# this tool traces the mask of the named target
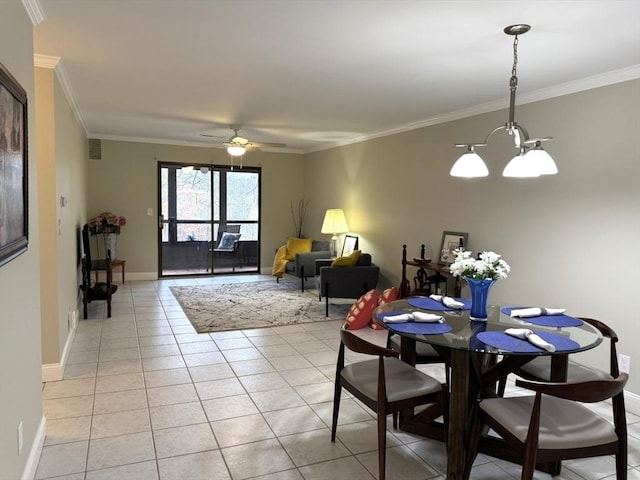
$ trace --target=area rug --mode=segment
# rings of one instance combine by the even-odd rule
[[[325,302],[318,300],[317,291],[309,291],[301,292],[299,283],[284,281],[278,283],[274,280],[268,281],[212,285],[169,287],[198,333],[204,333],[218,331],[257,328],[344,319],[350,308],[349,304],[330,304],[329,317],[325,316]]]

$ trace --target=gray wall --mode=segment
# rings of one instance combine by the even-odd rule
[[[42,421],[41,374],[39,256],[39,238],[37,190],[37,152],[35,148],[34,79],[32,25],[20,0],[7,0],[2,3],[0,19],[0,61],[12,74],[27,92],[29,107],[29,245],[28,251],[0,268],[0,376],[0,479],[20,479],[31,453],[36,454],[32,449],[38,430],[42,435],[44,425]],[[18,455],[17,440],[17,429],[19,422],[23,422],[24,436],[24,445],[21,455]]]
[[[637,247],[640,229],[640,146],[638,142],[640,101],[640,81],[636,80],[520,106],[516,110],[516,120],[527,128],[531,136],[554,136],[547,148],[557,162],[560,174],[536,179],[502,178],[501,171],[515,152],[506,134],[493,136],[489,147],[479,150],[488,165],[490,176],[482,179],[462,179],[448,176],[449,169],[462,152],[454,143],[483,140],[487,133],[507,120],[507,111],[500,111],[312,154],[305,155],[305,196],[312,199],[309,234],[318,236],[325,208],[344,208],[352,232],[360,236],[360,248],[371,253],[381,269],[382,286],[399,284],[401,272],[401,248],[406,242],[410,259],[418,255],[420,243],[428,244],[427,253],[436,259],[443,230],[469,232],[469,248],[475,251],[492,250],[502,254],[512,267],[511,275],[494,286],[489,300],[498,303],[566,307],[571,314],[599,318],[613,327],[620,337],[619,351],[632,356],[632,362],[640,360],[640,349],[635,342],[640,311],[633,279],[640,264],[640,251]],[[608,349],[600,348],[581,354],[581,361],[602,367],[606,365]],[[632,374],[627,389],[640,395],[640,379]]]
[[[158,267],[157,230],[158,199],[157,186],[157,176],[158,162],[181,162],[197,165],[229,165],[229,157],[223,149],[163,145],[113,141],[102,141],[102,160],[88,160],[88,218],[106,210],[127,217],[127,223],[118,237],[118,257],[126,260],[127,280],[157,278]],[[261,152],[252,152],[243,159],[246,166],[258,166],[262,167],[261,212],[263,228],[261,242],[261,265],[271,265],[275,249],[286,241],[286,237],[294,233],[290,210],[291,200],[295,204],[302,198],[303,184],[303,166],[302,155]],[[147,208],[153,208],[153,216],[147,216]]]
[[[461,151],[453,146],[458,142],[483,140],[488,132],[508,119],[506,110],[441,124],[329,150],[300,156],[283,154],[253,153],[244,160],[263,167],[263,230],[261,264],[264,272],[270,269],[274,251],[293,230],[289,204],[303,197],[310,200],[305,235],[327,240],[319,231],[326,208],[344,208],[352,232],[360,236],[360,248],[371,253],[382,272],[380,287],[399,284],[401,271],[401,247],[406,242],[410,258],[418,255],[420,244],[426,243],[428,256],[437,257],[443,230],[468,232],[471,250],[493,250],[503,255],[513,268],[510,277],[494,286],[490,299],[495,302],[566,307],[571,314],[599,318],[614,327],[621,337],[620,351],[638,359],[640,350],[632,343],[640,308],[633,299],[631,272],[640,265],[640,251],[633,247],[640,235],[640,149],[637,139],[640,104],[640,81],[635,80],[516,107],[516,119],[534,136],[555,136],[546,147],[558,162],[559,175],[530,179],[503,178],[500,173],[515,151],[506,133],[492,137],[490,145],[480,151],[491,172],[488,178],[470,180],[449,177],[448,172]],[[228,158],[221,150],[103,141],[103,161],[89,161],[89,217],[105,208],[126,216],[130,220],[119,240],[119,255],[126,259],[131,278],[153,278],[157,271],[155,217],[146,217],[146,207],[156,207],[156,160],[228,164]],[[595,365],[604,365],[607,349],[601,348],[582,354],[581,361]],[[640,382],[632,376],[628,390],[640,394]]]

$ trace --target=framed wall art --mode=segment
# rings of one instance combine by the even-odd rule
[[[341,256],[345,256],[349,255],[358,248],[358,236],[346,235],[344,242]]]
[[[28,178],[27,99],[26,92],[4,66],[0,63],[0,265],[4,265],[28,249]]]
[[[453,251],[461,246],[466,249],[468,234],[463,232],[458,232],[444,231],[443,233],[438,264],[449,265],[455,261],[455,256]]]

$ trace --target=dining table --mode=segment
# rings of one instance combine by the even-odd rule
[[[450,369],[448,391],[449,400],[447,421],[439,424],[423,412],[401,412],[400,429],[446,441],[447,460],[446,479],[462,479],[465,463],[466,443],[473,403],[480,398],[494,397],[500,394],[498,386],[508,375],[537,356],[551,355],[552,381],[566,381],[568,355],[597,347],[602,341],[602,335],[596,328],[569,314],[543,315],[530,318],[511,317],[511,311],[532,306],[514,304],[487,306],[487,321],[477,321],[470,318],[471,299],[455,298],[461,308],[453,310],[439,300],[428,297],[408,297],[379,306],[374,310],[373,319],[390,333],[399,335],[401,340],[400,358],[413,366],[416,362],[416,342],[428,343],[442,357],[446,367]],[[517,462],[518,458],[498,440],[494,437],[480,444],[482,452]],[[529,329],[554,347],[548,350],[537,347],[530,342],[504,333],[508,329]],[[413,312],[425,312],[442,318],[438,321],[401,320]],[[559,470],[559,464],[547,466],[549,472]],[[425,316],[418,314],[416,318]]]

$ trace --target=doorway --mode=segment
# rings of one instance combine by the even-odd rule
[[[160,163],[158,171],[159,213],[158,231],[159,253],[159,277],[245,273],[259,272],[260,202],[261,169],[257,168],[232,169],[228,167],[206,166],[194,166],[172,163]]]

